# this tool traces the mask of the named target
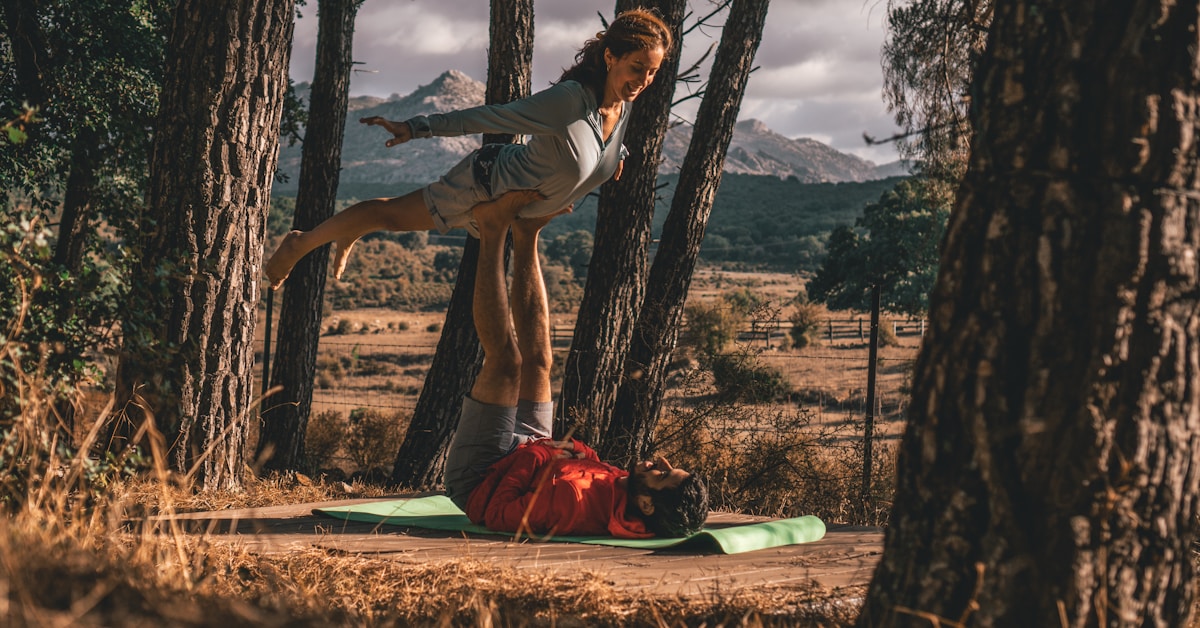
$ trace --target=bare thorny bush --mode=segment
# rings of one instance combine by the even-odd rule
[[[667,406],[655,436],[656,448],[678,466],[699,472],[708,479],[710,502],[714,508],[768,516],[788,517],[812,514],[828,521],[882,526],[887,520],[893,488],[894,452],[877,442],[874,447],[870,490],[863,496],[863,445],[861,429],[852,422],[822,422],[811,410],[785,402],[769,404],[749,404],[722,394],[704,394],[709,384],[703,371],[693,371],[681,384],[691,402]]]

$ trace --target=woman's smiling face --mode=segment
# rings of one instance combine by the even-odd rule
[[[636,50],[619,57],[612,54],[610,50],[606,49],[604,55],[608,70],[606,82],[606,100],[632,101],[652,83],[662,63],[665,54],[664,49],[660,46],[646,50]]]

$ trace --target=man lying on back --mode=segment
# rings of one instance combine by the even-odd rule
[[[665,458],[640,462],[627,471],[599,460],[595,452],[578,440],[558,441],[551,440],[553,411],[550,382],[552,357],[548,306],[537,254],[538,232],[553,216],[531,219],[516,219],[517,210],[535,197],[527,193],[510,193],[496,201],[477,206],[474,211],[480,234],[480,254],[474,291],[473,318],[486,358],[469,396],[464,399],[460,420],[447,456],[445,475],[446,494],[476,523],[498,531],[548,535],[609,535],[622,538],[690,535],[701,528],[707,516],[707,489],[699,477],[671,466]],[[505,285],[504,258],[505,235],[511,225],[513,236],[511,301]]]

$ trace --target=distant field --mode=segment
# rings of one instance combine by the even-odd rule
[[[324,319],[313,412],[332,410],[345,414],[356,407],[373,408],[383,412],[408,414],[415,405],[440,334],[445,312],[407,312],[376,308],[333,312]],[[746,338],[741,345],[758,353],[758,363],[779,370],[794,392],[783,406],[810,411],[819,424],[858,430],[866,413],[867,345],[854,334],[839,334],[832,343],[823,337],[813,346],[802,349],[792,349],[784,327],[764,338]],[[911,369],[920,340],[917,327],[911,324],[901,330],[900,345],[881,349],[877,390],[878,410],[876,433],[886,441],[898,437],[911,383]],[[731,290],[748,288],[783,307],[800,291],[803,281],[799,275],[764,272],[734,272],[699,268],[693,281],[690,299],[714,299]],[[554,390],[560,386],[561,367],[567,356],[575,313],[551,315],[557,339]],[[666,393],[670,404],[690,404],[686,391],[673,387]],[[836,320],[866,319],[866,315],[838,312],[828,315]],[[669,380],[674,387],[681,381],[678,373]],[[844,331],[849,323],[838,323]]]

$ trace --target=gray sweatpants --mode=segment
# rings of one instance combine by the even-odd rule
[[[447,496],[464,511],[472,490],[481,483],[488,468],[501,458],[528,441],[552,437],[553,403],[519,400],[517,407],[498,406],[481,403],[468,396],[464,398],[457,429],[449,446],[445,467],[444,482]]]

